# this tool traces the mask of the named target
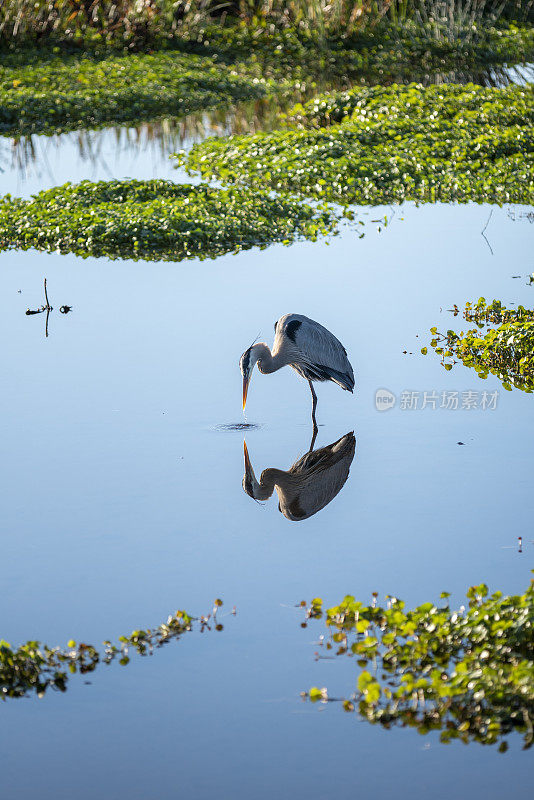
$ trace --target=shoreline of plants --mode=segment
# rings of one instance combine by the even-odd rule
[[[21,43],[13,50],[0,41],[0,134],[17,136],[30,133],[55,133],[82,127],[93,128],[107,124],[147,121],[165,116],[180,117],[188,113],[271,95],[280,98],[315,87],[344,88],[356,82],[405,82],[416,79],[453,80],[457,76],[534,61],[534,27],[529,24],[522,26],[509,22],[496,27],[490,21],[454,39],[425,33],[423,28],[411,18],[356,29],[347,35],[298,26],[277,27],[256,16],[248,22],[238,21],[223,25],[212,22],[195,30],[181,26],[171,36],[131,50],[125,42],[80,32],[78,37],[59,36],[59,30],[32,42]]]
[[[145,0],[141,3],[131,0],[26,0],[4,0],[0,9],[0,44],[20,45],[25,42],[98,40],[107,44],[115,42],[133,48],[155,44],[181,36],[197,36],[209,26],[216,29],[269,27],[304,35],[314,33],[323,41],[354,38],[359,35],[401,27],[414,27],[430,41],[449,41],[470,42],[482,37],[487,29],[499,23],[528,23],[534,21],[534,4],[532,0],[477,0],[473,3],[462,0],[228,0],[222,4],[219,0]]]

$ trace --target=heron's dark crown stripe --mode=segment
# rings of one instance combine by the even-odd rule
[[[288,323],[287,323],[285,327],[285,331],[289,339],[295,343],[295,336],[297,331],[303,323],[298,320],[294,320]]]
[[[250,354],[251,348],[250,348],[243,354],[242,358],[241,363],[243,371],[246,372],[248,369],[250,361]]]

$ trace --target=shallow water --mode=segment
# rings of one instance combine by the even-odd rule
[[[209,612],[216,596],[238,615],[223,617],[224,631],[190,634],[147,659],[133,658],[129,667],[103,666],[88,679],[73,677],[67,693],[5,703],[0,709],[6,733],[2,779],[5,796],[56,798],[93,795],[170,798],[350,798],[362,794],[447,798],[455,795],[528,798],[532,791],[531,758],[514,738],[506,756],[475,744],[441,746],[435,733],[422,737],[410,730],[383,731],[342,712],[337,703],[323,708],[302,704],[298,693],[316,684],[339,696],[352,692],[357,667],[351,660],[314,660],[321,622],[301,630],[297,602],[320,595],[329,606],[349,592],[367,600],[373,591],[396,594],[411,604],[437,598],[446,589],[460,605],[466,587],[483,581],[508,593],[526,589],[532,565],[532,397],[518,391],[506,392],[492,375],[484,382],[461,364],[446,373],[435,355],[420,356],[431,326],[463,328],[446,309],[481,296],[531,305],[534,289],[525,284],[532,267],[533,226],[518,207],[494,209],[483,237],[489,206],[407,205],[397,208],[359,208],[364,225],[325,242],[270,247],[202,262],[146,263],[20,252],[1,253],[3,304],[0,326],[4,347],[0,412],[3,428],[3,637],[15,645],[34,637],[53,645],[73,638],[94,643],[161,622],[178,607],[197,615]],[[292,522],[279,512],[277,495],[259,505],[242,490],[244,436],[257,477],[266,466],[287,470],[310,447],[311,432],[309,388],[289,368],[270,376],[253,375],[245,420],[241,413],[240,354],[256,336],[272,344],[274,320],[290,311],[307,314],[330,328],[346,346],[357,376],[354,397],[333,385],[318,386],[319,448],[354,430],[357,445],[347,481],[328,505],[307,519]],[[25,178],[14,170],[3,174],[3,191],[25,194],[67,179],[179,175],[144,143],[133,161],[109,131],[98,134],[107,169],[78,158],[77,133],[63,136],[53,168]],[[496,409],[439,409],[443,390],[463,392],[498,392]],[[402,409],[401,392],[437,392],[437,408]],[[44,276],[53,307],[46,339],[43,315],[24,315],[41,304]],[[375,400],[378,389],[390,390],[398,400],[394,409],[378,412]],[[72,314],[59,314],[62,304],[73,305]]]

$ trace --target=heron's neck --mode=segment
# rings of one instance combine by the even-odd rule
[[[259,490],[262,496],[256,499],[268,499],[272,494],[276,485],[284,488],[288,481],[288,473],[282,470],[274,468],[267,468],[261,473],[259,484]]]
[[[255,354],[257,357],[257,363],[259,371],[264,374],[270,374],[280,369],[288,363],[281,352],[276,353],[273,355],[269,347],[263,343],[259,343],[255,345]]]

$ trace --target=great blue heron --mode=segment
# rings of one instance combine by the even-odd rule
[[[356,443],[354,433],[350,432],[332,444],[314,451],[310,451],[296,461],[288,471],[272,468],[266,469],[262,472],[259,482],[255,476],[245,442],[244,445],[245,474],[243,478],[243,489],[250,496],[257,500],[267,500],[276,488],[279,501],[279,509],[286,518],[292,521],[304,520],[314,515],[334,499],[346,482],[354,456]]]
[[[286,314],[275,323],[275,337],[272,352],[265,343],[256,343],[244,352],[240,361],[240,367],[243,378],[243,411],[245,408],[248,389],[254,367],[257,362],[260,373],[267,374],[274,372],[285,366],[289,365],[308,381],[312,396],[312,417],[314,430],[318,430],[315,416],[317,398],[312,381],[333,381],[346,390],[352,392],[354,388],[354,374],[345,349],[339,340],[323,326],[305,316],[297,314]]]

